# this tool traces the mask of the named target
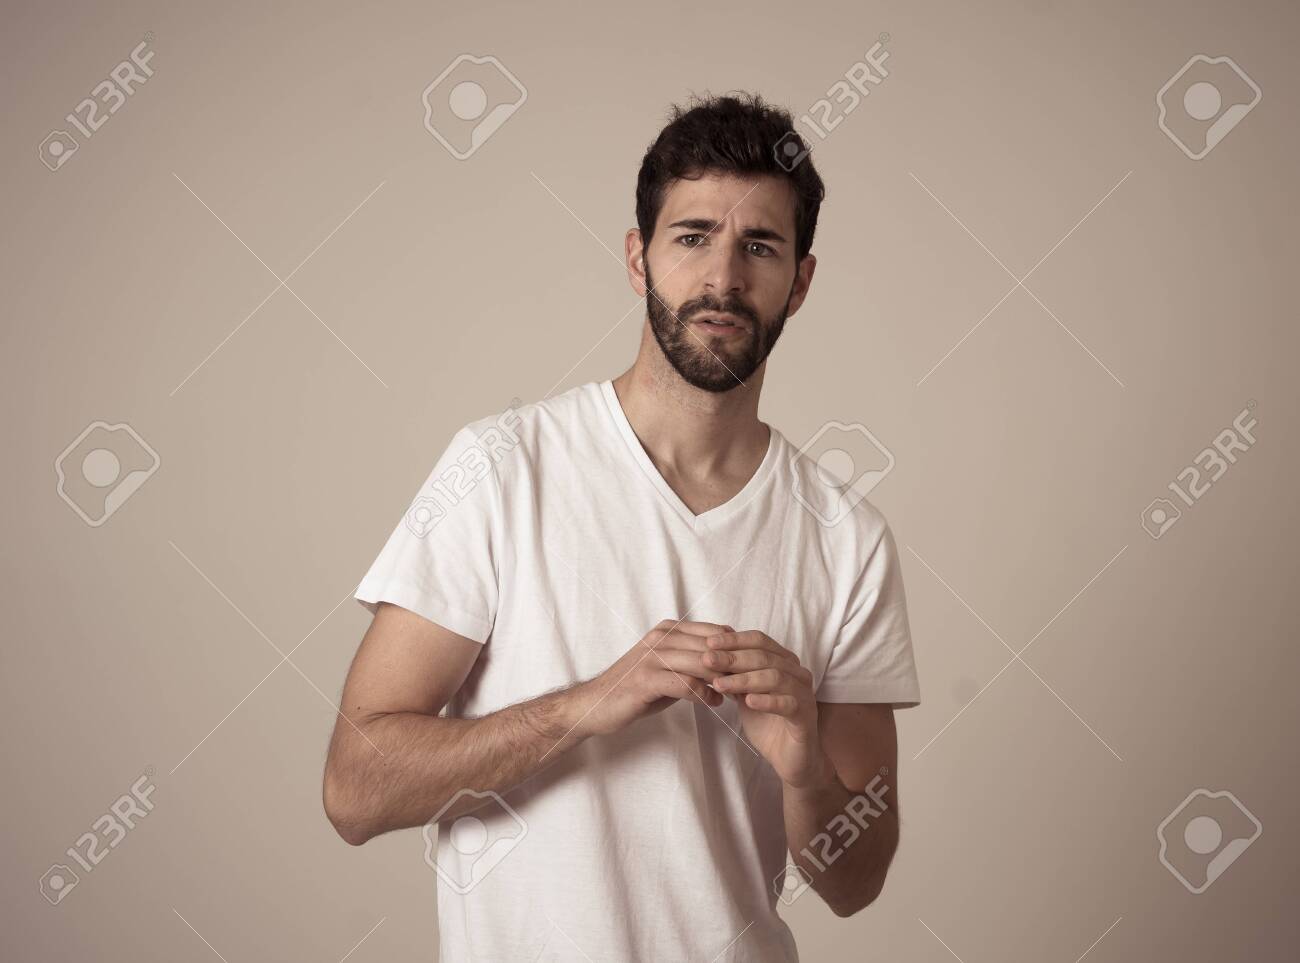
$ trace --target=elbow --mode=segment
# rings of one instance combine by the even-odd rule
[[[867,907],[874,900],[869,899],[850,902],[840,902],[828,904],[836,917],[843,918],[849,918]]]
[[[360,846],[375,835],[350,801],[352,797],[340,780],[327,766],[323,787],[322,796],[323,807],[328,821],[340,837],[351,846]]]
[[[877,878],[873,879],[867,887],[853,899],[847,900],[828,901],[828,906],[838,918],[849,918],[871,905],[880,895],[883,889],[884,879],[883,874]]]
[[[373,834],[366,830],[360,823],[347,821],[330,815],[330,821],[340,838],[351,846],[361,846],[371,838]]]

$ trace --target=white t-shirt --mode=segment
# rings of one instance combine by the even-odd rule
[[[601,673],[663,618],[706,621],[763,631],[788,648],[813,672],[818,701],[918,705],[920,698],[896,543],[879,509],[823,482],[816,465],[771,426],[769,449],[749,483],[725,504],[694,516],[660,475],[631,428],[609,380],[576,387],[546,400],[475,421],[459,430],[355,592],[371,612],[385,599],[484,645],[473,669],[445,710],[453,717],[476,717]],[[534,776],[455,823],[424,827],[427,860],[437,869],[441,957],[446,963],[557,960],[752,963],[798,960],[792,934],[776,912],[777,885],[787,861],[780,779],[744,740],[733,700],[715,710],[687,698],[612,735],[589,738]]]

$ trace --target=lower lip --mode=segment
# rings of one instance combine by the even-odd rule
[[[699,329],[718,335],[732,335],[742,333],[747,329],[732,325],[717,325],[702,321],[696,321],[691,323]]]

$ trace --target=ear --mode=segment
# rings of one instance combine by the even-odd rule
[[[810,287],[817,263],[815,256],[809,253],[802,260],[797,268],[792,290],[787,317],[792,317],[804,301]]]
[[[645,261],[646,253],[641,234],[638,228],[633,228],[628,230],[625,236],[625,262],[630,285],[639,298],[647,295],[647,287],[645,273]]]

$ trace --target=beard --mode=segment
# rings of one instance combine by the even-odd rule
[[[739,299],[719,300],[707,294],[674,308],[656,289],[647,263],[646,267],[647,309],[652,331],[667,360],[682,378],[693,387],[716,393],[726,392],[747,381],[770,354],[783,330],[793,289],[776,317],[765,321]],[[745,319],[749,326],[747,332],[724,338],[708,337],[689,328],[692,319],[704,313],[729,313]]]

